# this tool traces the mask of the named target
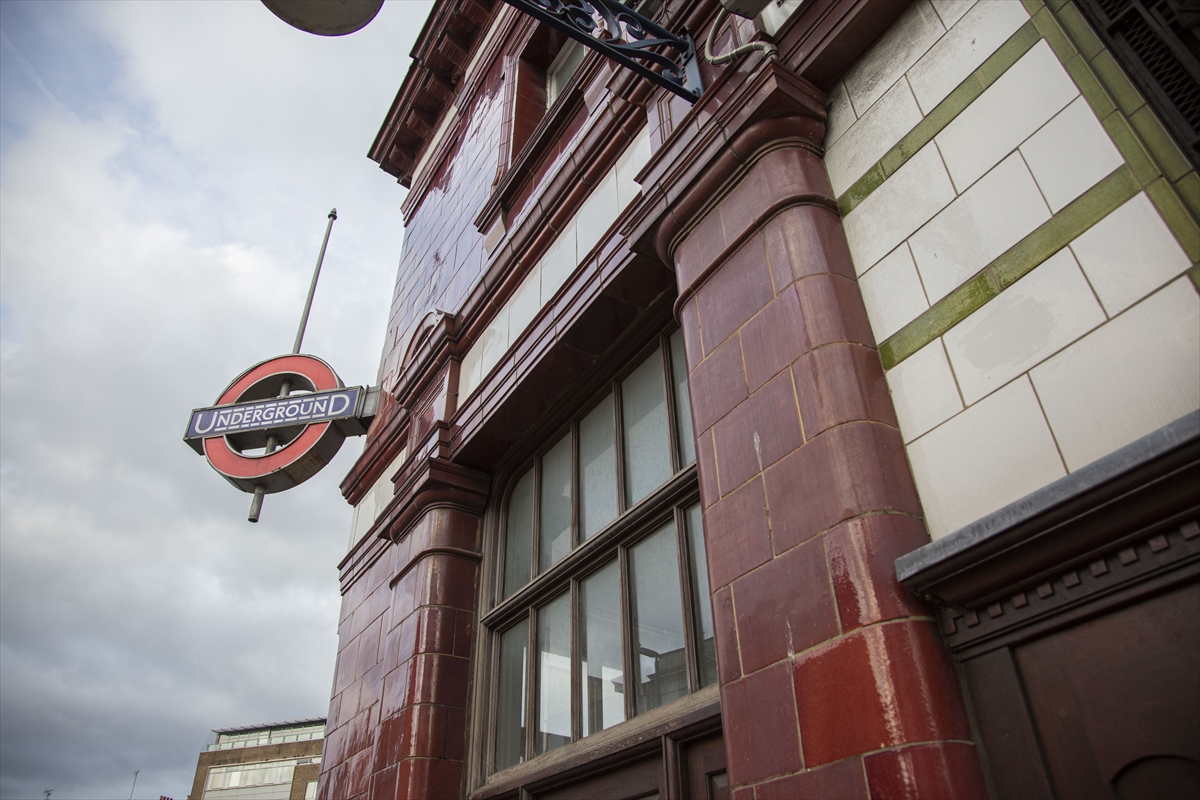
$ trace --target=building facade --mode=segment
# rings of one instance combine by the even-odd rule
[[[339,566],[343,597],[337,662],[318,792],[320,798],[1166,797],[1200,787],[1200,245],[1200,96],[1196,13],[1175,0],[781,0],[753,21],[735,18],[718,29],[717,52],[769,38],[779,49],[701,68],[705,90],[694,106],[494,0],[437,0],[370,156],[407,188],[404,244],[380,370],[381,404],[362,455],[341,487],[355,511],[349,551]],[[714,0],[642,4],[663,26],[702,39],[720,18]]]
[[[213,739],[200,754],[189,800],[312,800],[316,795],[326,719],[316,718],[267,724],[215,729]]]

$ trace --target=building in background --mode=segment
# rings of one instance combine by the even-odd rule
[[[719,32],[716,51],[770,36],[780,57],[754,53],[722,66],[702,65],[705,92],[693,106],[494,0],[437,0],[370,156],[407,188],[404,243],[379,375],[384,397],[363,453],[342,486],[355,511],[349,551],[342,562],[339,644],[319,798],[1134,797],[1200,788],[1200,295],[1200,94],[1195,12],[1177,0],[784,0]],[[704,37],[719,19],[716,0],[641,3],[666,28]]]
[[[200,754],[189,800],[312,800],[316,795],[326,719],[314,718],[261,725],[214,729],[215,738]]]

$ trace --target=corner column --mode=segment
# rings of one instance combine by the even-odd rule
[[[928,541],[918,498],[821,154],[825,101],[818,89],[777,64],[764,62],[737,87],[721,108],[700,110],[694,130],[680,131],[650,163],[642,189],[664,211],[653,234],[659,255],[676,269],[680,295],[676,308],[685,336],[714,613],[729,780],[733,798],[816,797],[983,797],[987,796],[956,675],[925,608],[897,583],[892,560]]]

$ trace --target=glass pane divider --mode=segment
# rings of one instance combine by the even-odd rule
[[[667,423],[672,474],[676,473],[682,468],[680,452],[673,374],[673,369],[669,336],[665,333],[660,335],[659,346],[663,356],[663,381],[667,410]]]
[[[537,668],[537,607],[530,607],[528,614],[528,643],[526,652],[527,662],[526,672],[525,717],[525,737],[524,746],[525,760],[531,759],[535,752],[535,735],[537,716],[536,676]]]
[[[581,636],[583,628],[581,623],[582,613],[580,598],[580,578],[572,578],[570,585],[571,599],[571,649],[570,672],[571,700],[571,741],[576,742],[583,738],[582,712],[583,690],[581,679],[582,649]]]
[[[636,654],[632,652],[635,639],[632,627],[631,599],[629,589],[629,571],[628,546],[623,545],[618,550],[618,559],[622,645],[623,681],[623,698],[626,721],[637,716],[636,691],[637,671],[635,667]]]
[[[624,438],[624,428],[623,401],[620,381],[614,380],[612,384],[612,388],[614,407],[614,434],[615,442],[618,513],[618,518],[629,509],[626,487],[626,472]]]
[[[695,634],[694,602],[690,567],[691,563],[686,516],[682,505],[677,505],[674,510],[677,550],[684,629],[688,691],[693,693],[702,687],[699,673],[698,650]]]

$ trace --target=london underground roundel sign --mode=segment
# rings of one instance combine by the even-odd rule
[[[274,493],[289,489],[312,477],[334,458],[347,435],[363,435],[374,416],[378,392],[361,387],[346,387],[328,363],[314,356],[296,354],[275,357],[249,368],[228,385],[213,406],[192,410],[184,440],[207,458],[212,467],[236,487],[248,493]]]

